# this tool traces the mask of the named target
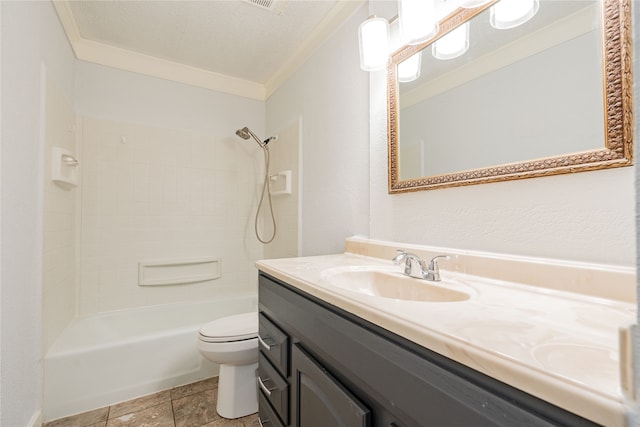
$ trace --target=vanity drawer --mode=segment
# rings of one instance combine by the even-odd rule
[[[258,386],[261,395],[265,397],[285,424],[289,424],[289,386],[287,382],[278,372],[264,355],[263,353],[259,353],[258,370]]]
[[[259,425],[263,427],[284,427],[284,426],[278,417],[263,393],[258,393],[259,409]]]
[[[261,352],[268,358],[284,377],[287,377],[289,372],[289,340],[288,335],[272,322],[262,313],[259,314],[259,347]]]

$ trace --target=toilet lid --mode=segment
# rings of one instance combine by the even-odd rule
[[[258,312],[252,312],[229,316],[215,320],[204,325],[200,329],[200,335],[203,340],[209,342],[227,342],[238,341],[256,338],[258,333]]]

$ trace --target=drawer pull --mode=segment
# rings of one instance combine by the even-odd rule
[[[272,391],[276,388],[271,388],[271,389],[266,386],[260,376],[258,375],[257,379],[259,386],[264,392],[267,396],[271,396]],[[268,379],[264,380],[266,381],[270,380]]]
[[[262,427],[264,427],[265,424],[271,424],[270,420],[269,419],[265,419],[264,422],[259,416],[258,418],[259,426]]]
[[[270,337],[268,336],[263,339],[260,335],[259,333],[258,335],[258,339],[260,344],[268,351],[270,351],[272,346],[265,341],[265,339],[269,339]]]

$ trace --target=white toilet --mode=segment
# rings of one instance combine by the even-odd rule
[[[200,329],[198,347],[201,354],[207,359],[220,365],[217,404],[216,410],[223,418],[234,419],[258,412],[256,372],[258,359],[258,312],[252,312],[224,317],[203,325]]]

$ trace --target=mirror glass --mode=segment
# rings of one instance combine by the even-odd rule
[[[390,192],[426,189],[618,166],[631,165],[631,136],[611,128],[612,112],[607,106],[608,97],[622,98],[625,81],[620,55],[623,44],[602,43],[604,32],[614,28],[619,36],[624,29],[619,20],[627,15],[623,8],[613,9],[619,13],[613,17],[611,1],[587,0],[540,0],[539,10],[534,17],[522,25],[508,29],[494,29],[490,23],[490,5],[472,10],[459,8],[441,22],[439,37],[459,26],[458,33],[468,29],[468,49],[461,55],[451,59],[436,59],[435,43],[418,46],[406,46],[395,53],[389,69],[389,116]],[[404,81],[403,67],[420,56],[420,75],[416,80]],[[616,115],[630,115],[630,98],[622,101]],[[617,86],[608,81],[612,68],[618,72]],[[610,63],[613,55],[618,55],[615,64]]]

